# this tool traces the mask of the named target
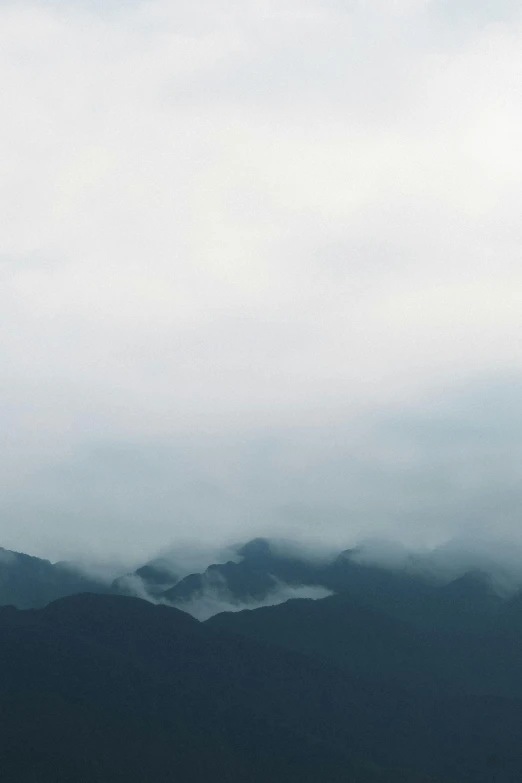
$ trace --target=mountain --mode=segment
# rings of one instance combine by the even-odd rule
[[[522,597],[520,593],[504,599],[494,593],[488,579],[483,574],[467,574],[430,592],[411,593],[410,612],[407,605],[408,590],[400,594],[401,600],[383,593],[380,602],[371,590],[367,604],[361,597],[365,591],[345,591],[317,601],[296,600],[252,610],[219,613],[205,623],[214,629],[303,653],[344,670],[352,676],[401,686],[409,690],[450,694],[457,692],[495,697],[522,698]]]
[[[0,610],[0,750],[3,776],[12,783],[86,783],[178,780],[191,783],[213,779],[235,783],[315,783],[318,779],[336,783],[436,783],[423,769],[429,733],[421,726],[424,741],[419,744],[419,730],[407,698],[400,691],[386,690],[359,682],[330,667],[320,666],[309,657],[215,632],[181,611],[122,596],[81,595],[59,600],[44,609],[23,611],[8,606]],[[474,753],[485,756],[482,745]]]
[[[319,780],[367,783],[418,783],[432,779],[465,783],[511,783],[522,778],[522,666],[522,593],[500,596],[489,575],[475,569],[443,582],[423,577],[410,568],[392,569],[362,563],[356,552],[348,551],[326,561],[313,561],[259,538],[238,550],[236,560],[210,566],[205,572],[178,579],[168,561],[154,560],[109,586],[93,583],[95,592],[80,593],[91,581],[68,566],[0,550],[0,600],[17,605],[0,607],[0,750],[5,778],[14,783],[108,782],[175,779],[197,783],[212,775],[222,781],[314,783]],[[286,586],[304,586],[334,593],[320,600],[298,599],[256,609],[218,614],[202,624],[184,611],[165,605],[169,599],[190,612],[214,594],[235,607],[274,602]],[[148,596],[148,602],[120,594],[127,589]]]
[[[58,598],[83,592],[99,592],[137,596],[171,604],[198,614],[198,604],[211,601],[209,611],[199,615],[204,616],[228,606],[238,608],[264,603],[274,603],[292,596],[292,591],[284,588],[322,588],[316,594],[322,596],[329,591],[339,594],[348,594],[366,605],[430,632],[438,629],[442,634],[466,627],[477,630],[491,622],[504,602],[495,592],[488,577],[475,571],[463,575],[446,584],[434,581],[412,571],[389,568],[358,562],[356,550],[348,550],[327,561],[314,561],[304,555],[284,549],[264,539],[255,539],[237,549],[237,559],[211,565],[202,573],[193,573],[181,578],[167,558],[155,558],[131,573],[120,576],[109,585],[83,574],[74,564],[55,563],[0,548],[0,605],[12,604],[20,608],[41,607]]]
[[[195,602],[210,595],[217,599],[227,600],[237,604],[263,601],[278,591],[281,583],[293,586],[321,584],[321,574],[313,565],[302,558],[278,554],[266,539],[256,539],[237,549],[237,559],[221,564],[212,564],[203,573],[187,575],[162,594],[162,598],[182,608],[186,604]]]
[[[329,560],[315,561],[297,552],[286,551],[264,539],[255,539],[237,550],[237,560],[219,564],[212,564],[202,573],[190,574],[162,593],[154,590],[154,595],[180,608],[197,611],[198,603],[210,598],[234,605],[276,602],[282,586],[301,587],[319,587],[338,594],[346,594],[380,611],[431,633],[438,631],[442,634],[464,629],[477,631],[486,627],[494,617],[504,601],[493,588],[490,577],[476,570],[469,571],[447,582],[437,581],[419,569],[394,568],[359,562],[356,550],[348,550]]]
[[[205,622],[211,628],[309,655],[346,671],[352,676],[363,680],[380,681],[410,689],[439,690],[453,686],[450,667],[449,672],[444,648],[437,639],[425,634],[414,626],[363,603],[348,594],[340,594],[317,600],[293,600],[274,606],[238,612],[217,614]]]
[[[72,567],[65,563],[52,564],[47,560],[0,548],[0,605],[13,605],[19,608],[31,608],[42,607],[50,602],[62,597],[87,591],[92,592],[105,592],[107,588],[102,583],[83,575]]]
[[[148,595],[152,597],[161,595],[167,591],[179,581],[179,577],[173,569],[171,564],[167,559],[161,558],[155,558],[131,573],[125,574],[117,578],[112,582],[110,591],[115,593],[127,595]]]

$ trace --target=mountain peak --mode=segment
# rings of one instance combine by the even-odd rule
[[[238,554],[246,560],[255,560],[273,556],[273,553],[271,545],[268,539],[259,537],[252,540],[243,545],[238,551]]]

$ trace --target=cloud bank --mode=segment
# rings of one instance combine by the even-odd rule
[[[0,246],[0,327],[2,331],[0,518],[2,545],[48,556],[68,556],[80,550],[137,558],[177,539],[200,538],[216,543],[259,534],[303,535],[342,543],[374,531],[418,545],[433,545],[454,536],[518,536],[520,503],[521,325],[520,215],[522,174],[520,85],[522,21],[518,2],[419,0],[227,2],[39,2],[0,3],[0,45],[2,102],[0,204],[4,222]]]

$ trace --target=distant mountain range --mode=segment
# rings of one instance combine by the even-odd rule
[[[522,779],[522,592],[500,595],[489,574],[474,569],[442,582],[409,566],[396,568],[364,564],[353,550],[319,561],[259,538],[238,549],[235,559],[180,578],[169,559],[153,561],[107,584],[76,572],[72,567],[0,549],[0,756],[5,779],[13,783],[180,781],[243,781],[247,783],[312,782],[341,783],[512,783]],[[231,608],[202,622],[190,616],[209,617],[209,606]],[[301,590],[315,597],[283,600]]]
[[[283,587],[293,588],[316,587],[322,589],[321,598],[328,592],[349,592],[365,601],[410,620],[421,623],[426,614],[426,601],[434,606],[428,621],[431,628],[435,621],[443,625],[482,622],[489,611],[494,612],[503,602],[501,594],[496,591],[490,574],[475,568],[448,579],[435,578],[429,569],[416,562],[416,568],[395,568],[360,562],[357,550],[347,550],[327,559],[315,560],[296,550],[281,548],[265,539],[255,539],[236,549],[236,559],[210,565],[205,571],[178,577],[167,560],[158,559],[114,581],[111,588],[117,592],[140,593],[198,615],[198,602],[211,598],[232,610],[271,601],[276,603]],[[469,603],[481,599],[481,605],[473,608]]]

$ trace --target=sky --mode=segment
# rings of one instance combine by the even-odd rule
[[[522,474],[522,3],[515,0],[198,0],[18,0],[0,3],[0,410],[0,545],[55,559],[87,551],[97,556],[138,559],[182,540],[219,543],[271,534],[347,545],[363,536],[384,536],[422,549],[455,538],[521,540]]]

